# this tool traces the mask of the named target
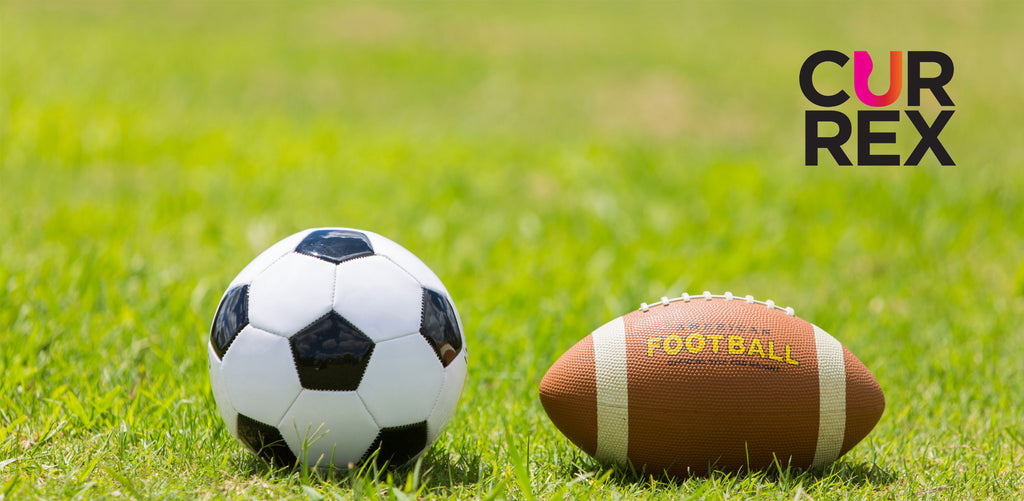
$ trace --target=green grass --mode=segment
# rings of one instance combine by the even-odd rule
[[[1024,490],[1024,142],[1019,3],[696,3],[333,4],[94,2],[2,2],[0,13],[0,498],[437,497],[536,499],[567,498],[1015,498]],[[217,300],[232,276],[263,248],[296,230],[319,225],[357,226],[387,235],[414,251],[444,279],[463,315],[470,351],[470,377],[452,425],[416,468],[326,478],[307,472],[271,471],[247,453],[224,430],[209,391],[205,345]],[[824,473],[779,472],[674,481],[604,470],[555,431],[536,398],[538,380],[558,355],[601,323],[660,296],[707,290],[771,298],[832,333],[873,371],[886,394],[887,410],[872,435]],[[803,100],[795,76],[804,57],[825,47],[841,50],[943,50],[958,65],[950,90],[957,112],[941,137],[959,166],[941,168],[930,154],[918,168],[804,167],[802,155]],[[906,156],[913,144],[905,123],[894,151]]]

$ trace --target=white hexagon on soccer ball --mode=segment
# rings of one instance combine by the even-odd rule
[[[278,427],[289,448],[305,463],[322,467],[332,465],[346,470],[350,463],[357,464],[368,451],[379,431],[378,426],[365,408],[359,396],[353,391],[320,391],[307,389],[302,392],[282,419]]]
[[[462,393],[467,375],[467,357],[464,349],[445,369],[443,382],[437,402],[428,419],[428,443],[435,441],[444,429],[455,412]]]
[[[436,355],[423,337],[419,333],[377,343],[365,373],[357,391],[376,422],[381,428],[406,425],[428,419],[443,383],[443,368]]]
[[[380,342],[417,332],[420,326],[423,292],[422,287],[411,275],[383,256],[370,256],[344,262],[337,265],[333,308],[375,342]]]
[[[279,259],[254,278],[249,290],[249,320],[252,325],[266,331],[283,336],[290,336],[329,312],[332,307],[335,265],[317,258],[297,253],[290,253]]]
[[[263,331],[250,325],[242,330],[229,347],[221,363],[221,381],[226,388],[226,393],[232,407],[239,413],[263,423],[277,424],[302,389],[295,367],[287,338]]]

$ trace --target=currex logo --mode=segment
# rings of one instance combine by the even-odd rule
[[[950,57],[943,52],[933,51],[907,51],[906,107],[920,107],[922,90],[927,89],[943,109],[930,124],[918,109],[857,110],[856,115],[857,126],[856,149],[857,166],[900,166],[900,154],[872,154],[871,145],[896,143],[896,132],[876,130],[875,124],[900,121],[902,112],[915,128],[920,138],[903,165],[918,165],[926,153],[931,151],[941,165],[956,165],[939,139],[939,135],[954,114],[954,103],[945,89],[954,74],[954,66]],[[844,148],[853,133],[851,118],[844,112],[832,109],[805,110],[805,165],[818,165],[819,150],[826,149],[838,165],[853,165]],[[868,107],[881,108],[895,105],[903,90],[903,51],[891,51],[889,59],[889,88],[883,95],[875,94],[867,84],[875,64],[867,51],[854,51],[854,91],[859,101]],[[827,95],[814,86],[813,75],[825,62],[844,67],[850,59],[847,55],[835,50],[823,50],[813,54],[804,61],[799,74],[799,83],[803,94],[811,104],[824,108],[835,108],[847,102],[851,96],[843,89]],[[834,123],[839,130],[832,136],[820,136],[819,125],[827,122]],[[930,76],[923,76],[922,68],[938,66],[938,72],[929,71]]]

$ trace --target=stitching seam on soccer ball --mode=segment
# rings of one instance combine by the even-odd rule
[[[417,277],[394,260],[389,256],[375,253],[374,255],[382,257],[393,264],[399,269],[405,273],[411,278],[419,285],[424,288],[427,286],[421,282]]]
[[[296,392],[295,395],[288,404],[285,409],[284,413],[281,418],[275,426],[276,428],[281,429],[282,424],[284,424],[288,417],[288,413],[290,412],[292,407],[298,399],[301,394],[305,391],[305,388],[301,388],[300,391]]]
[[[407,274],[421,289],[421,299],[419,305],[420,328],[414,333],[409,334],[420,334],[422,337],[422,322],[424,310],[422,297],[423,291],[429,288],[424,284],[414,275],[394,260],[389,256],[381,254],[374,254],[382,257],[386,260],[390,262],[403,272]],[[440,354],[435,351],[435,355],[440,361]],[[432,347],[430,348],[434,351]]]
[[[374,414],[372,410],[368,405],[362,394],[356,391],[356,395],[359,399],[363,407],[372,420],[379,430],[383,428],[380,424],[377,417]],[[360,380],[363,378],[360,376]],[[364,452],[365,457],[366,452]]]
[[[712,294],[708,291],[704,291],[701,295],[692,296],[687,293],[683,293],[680,297],[670,299],[666,296],[663,296],[660,301],[651,304],[645,303],[641,303],[639,310],[645,313],[655,306],[667,306],[671,303],[678,302],[687,302],[703,300],[708,301],[715,299],[725,299],[726,301],[741,300],[749,304],[759,304],[764,306],[771,310],[776,309],[784,311],[789,316],[795,316],[795,310],[791,307],[781,307],[776,305],[774,301],[770,299],[765,301],[755,300],[750,294],[743,297],[738,297],[727,291],[721,295],[716,295]]]
[[[331,306],[330,310],[335,311],[335,306],[337,303],[337,294],[338,280],[337,276],[339,271],[339,265],[335,264],[332,270],[331,279],[332,279],[331,290]]]
[[[427,415],[432,416],[437,409],[437,405],[441,402],[441,398],[445,391],[445,385],[447,384],[449,376],[448,367],[442,367],[442,376],[443,376],[441,385],[437,395],[435,395],[434,401],[431,407],[430,414]],[[428,433],[429,431],[429,418],[425,421],[427,421],[428,425]]]

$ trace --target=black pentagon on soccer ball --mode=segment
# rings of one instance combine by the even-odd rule
[[[353,230],[335,229],[314,230],[301,241],[295,249],[296,253],[304,254],[337,264],[347,260],[373,255],[373,249],[368,237],[362,233]]]
[[[356,390],[366,369],[374,348],[374,342],[356,327],[333,310],[292,336],[289,340],[295,363],[302,387],[315,390],[328,390],[347,391]]]
[[[272,465],[281,466],[288,466],[296,464],[296,457],[290,449],[277,428],[258,421],[240,413],[237,418],[237,434],[240,440],[252,450],[261,458]]]
[[[447,367],[458,354],[462,348],[462,339],[454,309],[444,295],[429,289],[423,289],[423,299],[420,332],[432,347],[443,366]]]
[[[216,354],[222,359],[227,350],[237,335],[248,323],[248,295],[249,285],[235,286],[227,292],[221,302],[216,313],[211,329],[210,341]]]
[[[397,467],[406,463],[422,451],[427,446],[427,421],[417,423],[396,427],[382,428],[374,441],[362,458],[360,462],[364,462],[370,458],[375,451],[379,450],[374,463],[380,468],[386,466]]]

